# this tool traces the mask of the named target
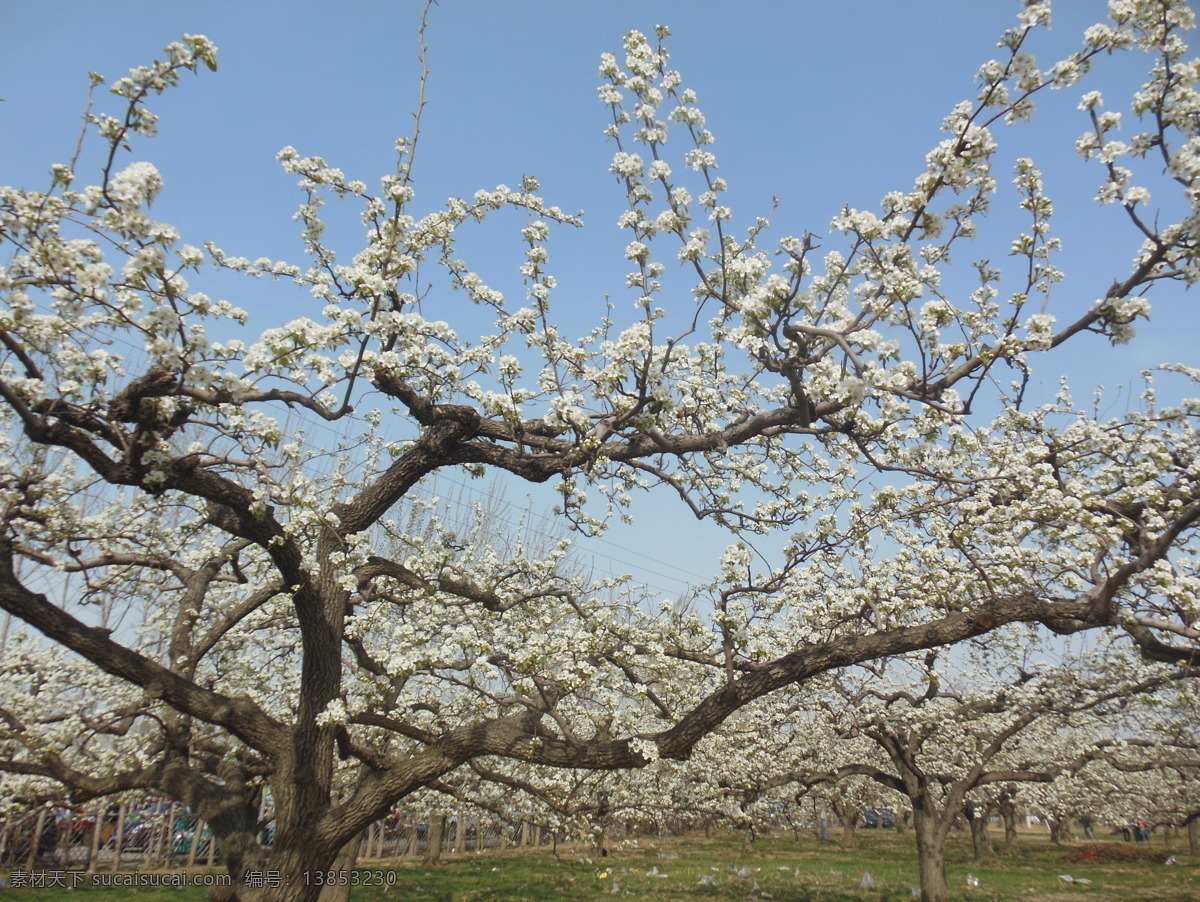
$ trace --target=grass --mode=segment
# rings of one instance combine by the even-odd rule
[[[544,849],[450,859],[435,869],[403,862],[381,872],[394,886],[360,887],[351,895],[355,902],[558,902],[599,902],[617,896],[668,902],[773,898],[779,902],[905,902],[918,882],[913,838],[890,831],[860,831],[860,848],[851,852],[808,836],[776,835],[760,839],[755,853],[743,854],[737,837],[641,840],[636,847],[619,848],[606,858],[590,858],[578,851],[562,851],[556,858]],[[949,885],[954,902],[1070,902],[1077,899],[1093,902],[1200,902],[1200,863],[1157,840],[1147,848],[1161,853],[1148,862],[1109,861],[1101,854],[1079,861],[1065,860],[1070,850],[1051,846],[1043,837],[1024,837],[1021,855],[978,866],[972,865],[969,838],[955,835],[947,851]],[[144,902],[202,902],[202,888],[153,890],[148,887],[97,889],[85,885],[76,890],[12,889],[4,894],[13,899],[115,902],[133,897]],[[1093,881],[1090,885],[1068,884],[1058,879],[1063,873]],[[860,890],[864,870],[872,875],[875,890]],[[1172,850],[1181,864],[1162,864]],[[978,877],[979,887],[967,887],[968,874]],[[715,885],[702,885],[701,878],[710,878]]]

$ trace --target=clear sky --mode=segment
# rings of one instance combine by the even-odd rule
[[[625,234],[614,226],[624,200],[608,168],[614,148],[602,135],[608,112],[596,99],[598,59],[603,51],[619,52],[624,31],[670,25],[673,59],[707,116],[738,224],[747,225],[778,196],[777,234],[826,233],[829,219],[844,204],[872,208],[886,191],[910,189],[950,107],[973,94],[973,77],[1021,6],[1006,0],[697,0],[688,4],[658,0],[442,0],[430,18],[428,99],[416,168],[417,211],[436,210],[447,198],[536,175],[549,202],[587,214],[584,231],[557,234],[549,246],[565,314],[581,334],[596,321],[609,294],[622,310],[633,300],[623,289]],[[187,2],[3,0],[0,17],[0,183],[44,188],[50,164],[71,157],[91,69],[114,80],[186,32],[206,34],[220,47],[218,73],[204,72],[149,106],[161,116],[159,138],[138,143],[131,158],[152,160],[167,184],[154,209],[193,245],[212,240],[232,254],[300,259],[298,227],[290,217],[300,197],[273,157],[285,144],[325,159],[371,185],[394,168],[393,139],[409,133],[417,89],[416,30],[421,2]],[[1129,54],[1105,60],[1095,82],[1046,100],[1033,124],[999,130],[1003,162],[1029,154],[1043,167],[1066,249],[1059,262],[1069,275],[1051,310],[1065,320],[1088,308],[1127,267],[1134,244],[1118,210],[1091,203],[1101,172],[1076,160],[1072,144],[1088,123],[1075,108],[1082,90],[1124,86],[1126,99],[1147,62]],[[604,542],[587,542],[600,570],[633,571],[665,594],[712,575],[727,535],[692,525],[679,505],[666,497],[640,500],[638,528],[613,530]],[[1039,367],[1033,400],[1052,398],[1060,372],[1069,372],[1082,399],[1098,381],[1130,383],[1142,367],[1170,361],[1200,364],[1193,342],[1200,323],[1194,298],[1164,291],[1151,323],[1127,349],[1087,338]],[[249,310],[258,328],[319,311],[308,297],[255,283],[218,281],[218,294]],[[1046,66],[1076,48],[1083,28],[1104,16],[1105,4],[1096,0],[1058,2],[1053,32],[1034,47]],[[510,229],[485,233],[470,262],[490,279],[514,285],[521,250]],[[1002,257],[1014,231],[1001,229],[1000,244],[978,255]],[[506,486],[508,501],[524,508],[527,486]]]

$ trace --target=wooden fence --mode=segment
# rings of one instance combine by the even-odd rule
[[[0,870],[50,868],[91,872],[136,867],[147,869],[218,866],[221,859],[206,825],[181,804],[159,800],[107,804],[82,809],[44,808],[0,821]],[[472,853],[548,843],[554,839],[549,828],[529,823],[512,824],[487,814],[470,811],[446,813],[439,828],[405,812],[398,811],[365,829],[359,855],[359,862],[413,858],[426,855],[430,839],[441,833],[441,854]],[[274,832],[266,807],[260,809],[260,821],[266,824],[261,840],[269,846]]]

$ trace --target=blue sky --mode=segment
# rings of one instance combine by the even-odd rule
[[[602,313],[606,294],[624,310],[622,250],[629,238],[613,224],[624,203],[608,167],[614,149],[602,134],[608,114],[596,98],[599,53],[619,50],[624,31],[670,25],[673,60],[705,110],[738,224],[746,225],[778,196],[777,234],[823,233],[842,204],[871,208],[887,190],[909,189],[954,102],[973,96],[973,74],[1015,19],[1019,2],[943,0],[785,0],[781,2],[584,2],[444,0],[430,16],[428,99],[416,168],[417,211],[437,209],[447,198],[536,175],[549,202],[587,214],[585,230],[559,232],[549,246],[565,316],[582,331]],[[160,137],[137,145],[131,158],[153,160],[167,181],[154,213],[179,227],[186,242],[214,241],[233,254],[300,260],[298,226],[289,218],[300,197],[273,157],[285,144],[322,157],[372,186],[394,167],[393,139],[409,133],[417,86],[416,37],[419,2],[81,2],[8,0],[0,9],[0,183],[43,188],[50,163],[71,157],[91,69],[114,80],[185,32],[206,34],[219,45],[220,70],[191,79],[150,106],[160,117]],[[1147,62],[1130,54],[1101,61],[1104,71],[1075,91],[1047,98],[1033,124],[999,130],[1003,160],[1029,154],[1042,165],[1066,249],[1060,261],[1069,279],[1053,297],[1053,312],[1065,319],[1087,308],[1127,266],[1134,245],[1118,211],[1090,203],[1101,175],[1075,158],[1072,141],[1088,124],[1075,107],[1081,90],[1125,86],[1127,96]],[[588,542],[600,570],[633,570],[665,594],[711,575],[728,536],[693,523],[672,498],[640,498],[635,529],[614,529],[604,542]],[[1128,383],[1144,367],[1164,362],[1200,363],[1192,341],[1200,324],[1194,299],[1164,291],[1153,320],[1130,347],[1113,349],[1090,336],[1039,366],[1034,400],[1052,398],[1060,372],[1070,373],[1080,399],[1099,381]],[[255,282],[214,281],[216,293],[249,310],[259,329],[304,313],[308,297]],[[1054,30],[1035,47],[1046,65],[1073,50],[1084,27],[1104,17],[1103,2],[1071,0],[1057,4]],[[512,229],[483,232],[471,263],[499,283],[514,277],[521,251]],[[508,501],[523,509],[527,486],[506,486]],[[1005,253],[981,245],[979,256]],[[1013,236],[1001,228],[999,248]]]

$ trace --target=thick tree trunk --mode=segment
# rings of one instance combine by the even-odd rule
[[[1051,843],[1056,846],[1061,846],[1063,843],[1064,829],[1066,824],[1066,820],[1055,818],[1048,818],[1047,821],[1049,828]]]
[[[317,835],[309,822],[295,818],[276,801],[274,838],[269,851],[264,847],[262,833],[263,823],[256,800],[249,798],[223,809],[209,820],[209,824],[232,882],[232,886],[210,889],[208,898],[214,902],[318,902],[330,883],[340,882],[336,863],[340,850]]]
[[[1004,828],[1004,841],[1003,850],[1006,855],[1015,855],[1020,853],[1017,825],[1016,806],[1010,798],[1000,803],[1000,811]]]
[[[816,834],[818,839],[823,842],[827,842],[830,840],[829,821],[828,813],[823,809],[818,812],[816,819]]]
[[[946,830],[940,827],[932,816],[920,811],[914,811],[914,830],[916,838],[922,902],[949,902],[949,893],[945,865],[945,840]]]
[[[246,887],[246,873],[266,873],[265,853],[260,842],[258,808],[252,800],[245,798],[239,803],[230,805],[210,817],[211,840],[219,849],[224,866],[232,881],[232,885],[227,887],[214,887],[208,891],[209,902],[229,902],[259,898],[268,887]],[[302,873],[289,874],[293,882],[302,882]],[[305,869],[321,867],[318,863],[305,863]],[[277,864],[272,864],[272,870],[279,870],[282,879],[283,869]]]
[[[857,815],[853,815],[842,818],[842,840],[841,847],[846,850],[852,850],[857,849],[858,843],[856,825]]]
[[[334,867],[335,853],[321,848],[281,848],[278,842],[267,861],[261,852],[252,859],[246,856],[238,868],[229,868],[234,885],[209,889],[208,898],[214,902],[324,902],[323,892],[331,888],[327,884],[339,881]]]
[[[361,833],[344,846],[333,863],[332,870],[338,875],[352,873],[357,863],[363,839]],[[351,887],[348,881],[344,886],[339,882],[324,886],[318,898],[318,902],[349,902]]]
[[[329,879],[316,878],[317,874],[331,875],[336,882],[338,876],[334,871],[337,850],[305,847],[280,848],[278,835],[267,866],[269,874],[279,874],[283,879],[280,887],[268,887],[260,896],[248,895],[240,898],[239,902],[292,902],[319,902],[328,886]]]
[[[749,854],[756,851],[756,843],[757,835],[754,823],[750,822],[744,825],[743,834],[743,838],[741,850],[743,854]]]
[[[968,822],[970,828],[974,852],[974,864],[981,864],[995,859],[995,852],[991,842],[987,827],[987,815],[969,804],[964,807],[963,813]]]
[[[842,828],[842,840],[841,847],[846,850],[855,850],[858,846],[858,842],[856,830],[857,822],[861,812],[859,808],[853,805],[843,803],[833,805],[833,810],[840,820]]]
[[[433,817],[430,821],[427,837],[427,843],[423,861],[427,865],[437,865],[440,861],[446,818],[442,813]]]

